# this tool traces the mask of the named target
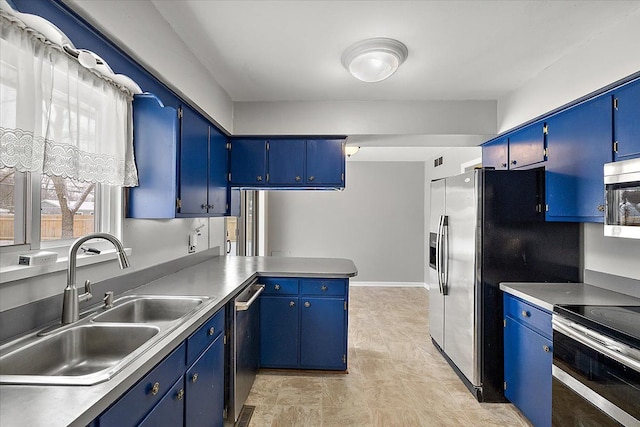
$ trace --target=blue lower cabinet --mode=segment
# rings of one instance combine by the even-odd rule
[[[163,398],[179,378],[185,373],[186,345],[183,343],[151,371],[116,402],[101,416],[99,426],[104,427],[111,426],[118,427],[135,426],[139,424]]]
[[[119,427],[134,426],[182,426],[191,427],[210,426],[219,427],[223,426],[224,393],[224,310],[220,310],[206,322],[100,416],[97,420],[100,427],[115,426]]]
[[[260,354],[261,367],[270,368],[295,368],[298,364],[299,337],[300,333],[298,299],[297,295],[292,297],[262,296],[260,302],[260,341],[261,345]]]
[[[347,311],[348,279],[311,279],[269,278],[265,283],[270,294],[261,296],[260,346],[261,368],[319,369],[343,371],[347,369]],[[286,292],[288,296],[275,296],[279,292]]]
[[[301,300],[301,320],[300,367],[307,369],[321,369],[346,370],[346,306],[344,298],[309,298],[305,297]]]
[[[222,335],[219,335],[215,340],[186,372],[185,377],[186,386],[185,415],[185,423],[186,427],[195,426],[223,426],[224,396],[224,384],[222,380],[224,376],[224,348]]]
[[[529,420],[536,427],[551,426],[552,395],[552,365],[553,361],[551,329],[544,331],[545,335],[541,334],[539,329],[530,327],[529,320],[532,316],[525,315],[528,311],[525,307],[522,317],[514,318],[508,313],[505,318],[504,329],[504,377],[505,397],[511,401]],[[505,294],[505,307],[509,300],[517,300]],[[550,319],[552,314],[544,312]]]
[[[139,425],[139,427],[177,427],[184,426],[184,396],[185,392],[184,387],[184,378],[180,378],[147,416]]]

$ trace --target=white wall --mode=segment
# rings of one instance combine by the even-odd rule
[[[346,188],[343,192],[329,191],[291,191],[273,192],[269,194],[268,221],[269,250],[273,253],[292,256],[347,258],[353,260],[359,271],[353,282],[408,282],[420,284],[424,282],[424,164],[420,162],[355,162],[347,161]]]
[[[229,133],[233,133],[233,107],[232,100],[223,88],[216,82],[198,59],[179,38],[168,23],[154,6],[152,2],[146,1],[115,0],[102,2],[86,0],[64,0],[67,4],[94,26],[115,42],[126,52],[159,78],[166,85],[182,96],[196,105],[218,125]]]
[[[597,38],[587,41],[580,47],[545,70],[518,90],[506,96],[498,101],[498,130],[502,132],[563,105],[620,79],[640,71],[640,10],[619,21],[614,27],[605,29]],[[602,224],[584,224],[584,269],[636,279],[640,279],[640,269],[637,264],[640,251],[640,240],[621,239],[604,237]]]
[[[115,260],[89,266],[77,268],[77,283],[81,284],[88,279],[94,283],[129,272],[140,270],[188,255],[188,235],[200,225],[205,224],[201,230],[202,236],[198,237],[197,253],[215,247],[224,248],[224,218],[213,218],[209,219],[187,219],[155,220],[125,219],[123,229],[123,244],[133,251],[129,258],[131,266],[128,270],[120,270]],[[66,285],[66,270],[26,279],[0,284],[0,312],[5,310],[61,293]]]
[[[636,72],[640,71],[640,9],[610,27],[605,29],[595,38],[587,41],[540,73],[537,77],[527,83],[517,90],[498,100],[498,133],[502,132],[572,101]]]
[[[487,135],[496,133],[496,101],[490,101],[344,101],[340,102],[234,102],[234,135],[259,135],[263,134],[284,135],[326,134],[363,135]]]

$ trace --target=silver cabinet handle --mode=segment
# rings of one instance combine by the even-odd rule
[[[214,327],[210,327],[208,331],[208,335],[211,336],[213,336],[215,332],[215,328]]]
[[[180,389],[177,394],[176,397],[178,401],[181,401],[183,399],[184,395],[184,389]]]
[[[256,180],[260,182],[261,181],[263,180],[262,176],[258,176],[257,175]]]
[[[158,394],[160,387],[160,386],[159,382],[155,382],[152,386],[151,390],[150,391],[153,396],[154,394],[154,396]]]
[[[314,176],[310,176],[309,179],[309,181],[314,181],[315,177]]]
[[[191,380],[192,380],[193,384],[194,383],[197,381],[198,377],[198,373],[194,373]]]
[[[524,310],[521,313],[523,317],[530,317],[530,313],[528,311]]]
[[[517,161],[516,160],[512,160],[511,163],[512,165],[516,165],[517,163]]]
[[[281,286],[278,284],[275,284],[274,288],[277,292],[278,291],[281,289]]]
[[[305,302],[304,305],[307,309],[309,307],[312,305],[308,302]]]
[[[549,352],[551,351],[549,346],[547,345],[543,345],[543,349],[545,352]]]
[[[301,177],[300,176],[296,176],[295,179],[296,183],[297,182],[301,181]]]
[[[604,212],[605,210],[605,206],[603,205],[598,205],[597,210],[600,212]]]
[[[208,209],[208,205],[206,204],[202,204],[201,207],[203,209]]]
[[[265,285],[258,285],[258,289],[254,295],[247,301],[236,301],[235,303],[235,307],[236,311],[244,311],[248,310],[253,303],[265,289]]]
[[[329,288],[325,285],[322,285],[320,289],[324,292],[326,292],[328,289]]]
[[[289,306],[291,307],[295,307],[295,303],[294,301],[290,301]]]

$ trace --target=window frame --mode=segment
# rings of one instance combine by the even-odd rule
[[[2,260],[0,264],[0,271],[4,273],[15,268],[20,255],[44,250],[58,253],[58,262],[65,262],[70,247],[76,239],[63,239],[47,241],[41,241],[41,174],[15,171],[14,182],[15,187],[14,192],[14,242],[17,235],[24,242],[0,247],[0,253]],[[96,183],[94,201],[94,231],[112,234],[122,241],[122,234],[124,215],[123,190],[119,187]],[[91,246],[102,251],[113,249],[109,243],[101,240],[89,241]],[[37,270],[41,266],[19,266],[23,269],[31,268]],[[0,283],[10,281],[2,277]],[[28,277],[44,273],[39,271]]]

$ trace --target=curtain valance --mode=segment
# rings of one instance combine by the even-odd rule
[[[24,172],[38,172],[53,176],[69,177],[76,180],[122,186],[137,186],[137,173],[134,161],[132,139],[132,94],[141,92],[136,84],[125,76],[114,75],[106,63],[91,52],[77,50],[56,27],[47,28],[42,18],[6,10],[6,2],[1,0],[0,17],[0,167],[9,167]],[[88,54],[95,59],[96,69],[85,68],[70,52],[83,54],[85,61]],[[27,25],[15,15],[35,22],[47,35]]]

